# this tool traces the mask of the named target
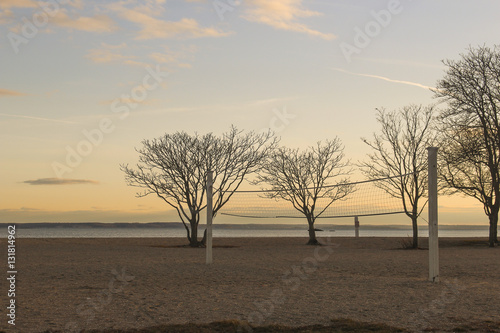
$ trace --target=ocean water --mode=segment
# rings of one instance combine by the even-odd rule
[[[19,223],[16,228],[16,238],[137,238],[169,238],[186,237],[185,229],[176,227],[136,228],[122,227],[118,228],[98,227],[77,227],[25,228]],[[292,228],[282,228],[261,226],[243,227],[223,227],[214,225],[213,236],[222,238],[231,237],[308,237],[307,228],[299,226]],[[402,226],[374,226],[370,227],[361,227],[359,233],[361,237],[411,237],[412,233],[411,228]],[[439,231],[439,237],[488,237],[488,226],[442,226]],[[354,228],[346,226],[324,228],[323,231],[317,231],[317,237],[354,237]],[[420,228],[419,237],[428,237],[428,228]],[[1,236],[6,238],[8,228],[2,228]],[[205,226],[200,226],[199,233],[203,232]]]

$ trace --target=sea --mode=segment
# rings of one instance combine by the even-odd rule
[[[186,231],[182,224],[176,223],[135,223],[131,224],[123,223],[116,224],[110,223],[46,223],[26,224],[18,223],[16,227],[16,238],[186,238]],[[213,238],[249,237],[308,237],[307,225],[252,224],[218,225],[213,224]],[[359,237],[396,237],[403,238],[412,236],[411,226],[401,225],[364,225],[359,228]],[[441,225],[439,229],[439,237],[488,237],[488,225]],[[317,225],[316,237],[355,237],[354,225]],[[7,226],[12,224],[1,223],[0,234],[2,238],[7,237]],[[428,237],[428,226],[419,227],[419,237]],[[205,225],[199,225],[199,231],[200,237],[205,229]]]

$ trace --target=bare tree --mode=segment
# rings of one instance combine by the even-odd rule
[[[321,142],[305,151],[283,147],[275,150],[263,165],[262,169],[258,174],[255,184],[260,184],[268,187],[265,195],[270,198],[280,198],[290,202],[294,208],[303,214],[307,219],[309,231],[309,238],[308,245],[319,245],[316,235],[314,225],[317,218],[336,201],[345,197],[353,191],[353,186],[347,184],[348,179],[341,176],[346,176],[350,173],[345,169],[348,164],[343,162],[344,155],[340,140],[336,138],[323,144]],[[334,184],[330,182],[336,180]],[[321,206],[318,201],[322,201]]]
[[[205,242],[205,235],[200,243],[198,239],[198,226],[200,219],[200,212],[206,208],[206,185],[208,171],[213,171],[214,186],[213,191],[213,217],[220,210],[247,176],[255,171],[261,163],[276,146],[277,140],[272,132],[260,133],[251,132],[244,134],[232,126],[230,130],[219,138],[211,133],[201,136],[197,134],[191,135],[184,132],[168,134],[156,139],[143,141],[142,149],[136,149],[139,154],[139,162],[134,169],[126,165],[121,165],[121,170],[125,173],[127,185],[144,188],[144,191],[137,193],[138,198],[152,194],[156,195],[176,210],[186,230],[190,246],[195,247],[203,246]]]
[[[441,176],[448,185],[457,192],[475,198],[483,204],[484,210],[489,219],[489,244],[492,248],[498,241],[497,233],[498,217],[500,205],[500,176],[499,172],[500,154],[500,124],[499,120],[500,102],[500,45],[493,49],[483,46],[476,48],[469,47],[467,54],[462,54],[459,60],[445,60],[444,63],[447,67],[446,75],[437,84],[436,97],[448,103],[448,107],[440,115],[443,138],[441,157],[444,161],[442,168]]]
[[[368,161],[361,163],[362,172],[370,179],[388,178],[383,181],[377,182],[377,186],[393,197],[401,198],[403,207],[406,214],[412,221],[413,237],[413,248],[418,248],[418,219],[427,201],[422,204],[422,199],[426,197],[427,185],[427,148],[435,144],[436,134],[431,125],[433,118],[434,108],[417,105],[408,105],[397,111],[387,111],[383,109],[378,110],[377,120],[381,127],[380,134],[373,134],[373,141],[362,138],[365,143],[373,149],[373,153],[368,155]],[[399,176],[392,178],[386,177]]]

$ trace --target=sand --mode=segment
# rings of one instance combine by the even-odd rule
[[[138,328],[171,323],[202,323],[230,319],[245,320],[256,326],[277,323],[294,326],[314,324],[328,324],[330,319],[342,318],[381,323],[416,331],[431,327],[440,330],[448,330],[463,324],[500,319],[500,247],[490,248],[458,239],[440,239],[440,283],[428,282],[428,250],[401,250],[399,238],[332,238],[324,241],[329,246],[317,247],[305,246],[307,238],[248,238],[214,239],[213,265],[205,265],[205,250],[174,247],[186,243],[185,239],[150,239],[17,239],[16,330],[7,324],[4,305],[0,329],[9,332],[40,332],[49,329],[77,332],[83,329],[112,328]],[[7,284],[2,283],[1,304],[8,304]],[[1,240],[0,247],[7,248],[6,240]]]

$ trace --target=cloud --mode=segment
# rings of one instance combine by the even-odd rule
[[[44,94],[48,97],[54,97],[52,96],[56,95],[60,93],[60,90],[58,89],[55,89],[48,91]]]
[[[1,1],[0,2],[0,9],[20,8],[34,8],[38,7],[38,5],[36,1],[30,0],[3,0]]]
[[[13,18],[13,14],[11,10],[7,9],[0,12],[0,24],[6,24],[10,22],[11,22],[12,18]]]
[[[20,208],[19,207],[19,211],[29,212],[32,211],[40,211],[42,210],[37,208],[25,207],[24,206]]]
[[[397,80],[381,76],[368,74],[356,73],[345,70],[338,68],[331,68],[332,70],[345,73],[352,75],[361,76],[366,77],[373,78],[390,82],[414,86],[424,89],[434,91],[436,91],[436,88],[425,85],[422,84],[409,81]]]
[[[166,64],[181,68],[191,68],[190,64],[185,62],[193,59],[193,54],[197,51],[196,47],[190,46],[185,46],[176,51],[174,51],[167,47],[163,47],[164,51],[162,52],[153,52],[146,57],[150,59],[143,59],[144,57],[140,57],[133,55],[128,55],[124,54],[127,45],[124,43],[117,45],[112,45],[104,43],[101,43],[101,48],[90,49],[85,57],[98,64],[107,63],[120,63],[126,65],[143,67],[154,64]]]
[[[328,40],[333,40],[336,36],[329,33],[325,33],[309,28],[307,25],[297,22],[297,19],[323,15],[321,13],[304,9],[302,6],[302,0],[277,0],[273,1],[263,0],[249,0],[245,2],[250,6],[243,17],[249,21],[262,23],[278,29],[298,32]]]
[[[124,62],[130,60],[134,58],[134,56],[129,56],[114,52],[112,50],[105,48],[99,49],[90,49],[85,57],[96,63]]]
[[[76,30],[90,32],[111,32],[116,30],[116,26],[111,18],[105,15],[99,15],[88,17],[82,16],[76,17],[70,17],[68,14],[68,7],[73,7],[81,10],[83,8],[83,4],[81,0],[76,0],[74,1],[65,1],[63,5],[58,5],[55,15],[50,17],[49,22],[56,26]],[[13,17],[13,13],[12,9],[25,8],[33,9],[35,13],[43,13],[43,10],[38,3],[38,1],[28,0],[0,0],[0,23],[6,23]],[[10,31],[15,31],[20,28],[18,27],[12,27]]]
[[[149,39],[174,38],[182,39],[211,37],[223,37],[232,33],[221,31],[212,27],[201,27],[195,19],[187,18],[183,18],[178,21],[166,21],[156,17],[161,10],[153,11],[151,7],[145,6],[138,7],[131,9],[124,7],[122,3],[115,3],[108,6],[121,17],[139,26],[140,30],[134,39],[146,40]]]
[[[148,17],[137,15],[130,21],[132,21],[142,26],[142,30],[138,34],[137,39],[173,38],[191,38],[214,37],[221,37],[229,35],[229,33],[223,32],[213,28],[202,28],[195,19],[184,18],[179,21],[174,22],[164,21]]]
[[[53,18],[51,18],[50,22],[57,26],[70,29],[89,32],[112,32],[117,29],[112,19],[105,15],[98,15],[91,17],[86,17],[82,16],[75,18],[68,16],[67,11],[61,8]]]
[[[0,97],[11,96],[22,96],[26,94],[20,92],[4,89],[0,89]]]
[[[165,53],[155,52],[150,55],[150,57],[157,63],[172,63],[177,61],[178,57],[179,56],[172,53]]]
[[[104,43],[101,43],[101,48],[89,50],[85,57],[89,59],[95,63],[112,63],[112,62],[135,66],[145,67],[150,64],[143,62],[135,60],[138,57],[131,55],[125,55],[121,53],[124,51],[117,51],[125,49],[128,46],[124,43],[117,45],[112,45]]]
[[[101,42],[101,46],[105,48],[110,49],[116,50],[119,49],[123,49],[127,48],[127,44],[123,42],[124,43],[114,45],[112,44],[108,44],[103,42],[102,44]]]
[[[39,179],[33,180],[29,180],[22,182],[24,183],[32,185],[64,185],[85,184],[98,184],[98,182],[93,180],[73,179],[48,178],[41,178]]]
[[[174,51],[167,47],[164,47],[164,52],[155,52],[149,55],[149,56],[155,63],[160,64],[170,64],[182,68],[192,68],[191,64],[190,64],[185,61],[190,61],[194,59],[193,54],[197,51],[196,47],[192,46],[190,47],[184,47],[178,51]]]
[[[92,49],[88,51],[87,55],[85,57],[89,59],[95,63],[110,63],[114,62],[129,65],[145,67],[150,64],[135,60],[138,57],[131,55],[124,55],[123,52],[127,48],[127,44],[123,43],[116,45],[101,43],[101,48]]]
[[[0,0],[0,9],[21,8],[39,8],[39,1],[31,0]],[[62,4],[67,5],[78,8],[82,8],[83,6],[82,1],[80,0],[76,0],[72,1],[56,1]]]
[[[129,55],[124,55],[117,53],[112,52],[111,50],[103,49],[91,49],[85,57],[89,58],[89,59],[95,63],[110,63],[114,62],[117,63],[121,63],[127,65],[143,67],[148,67],[149,63],[133,60],[137,57]]]
[[[124,63],[123,64],[134,66],[137,66],[145,68],[146,67],[149,65],[148,63],[139,61],[131,60],[126,60],[122,62]]]

